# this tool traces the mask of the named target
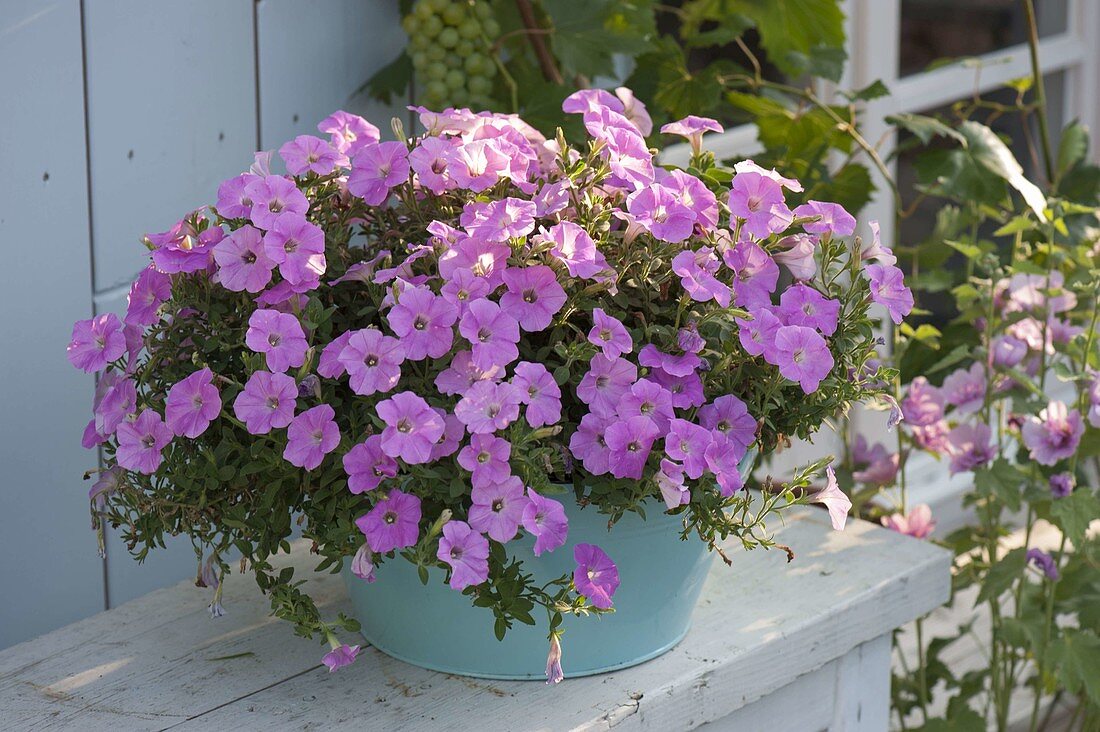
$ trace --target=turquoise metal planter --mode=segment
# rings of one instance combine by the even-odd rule
[[[567,677],[590,675],[633,666],[672,649],[688,632],[691,616],[714,557],[696,536],[681,542],[682,518],[663,514],[663,506],[654,504],[644,521],[634,513],[627,514],[608,532],[606,517],[591,507],[580,509],[570,498],[564,501],[570,528],[565,546],[535,558],[530,536],[508,543],[508,549],[540,583],[574,571],[573,546],[578,543],[595,543],[605,550],[617,565],[622,582],[614,597],[616,612],[600,617],[565,618],[562,667]],[[516,623],[501,642],[494,637],[492,611],[472,606],[470,598],[448,588],[441,569],[431,569],[429,585],[421,585],[414,566],[398,558],[378,567],[375,584],[355,578],[345,564],[344,575],[355,612],[367,641],[379,650],[408,663],[443,672],[493,679],[543,679],[548,646],[546,613],[535,612],[536,627]],[[742,464],[743,473],[750,472],[753,453]]]

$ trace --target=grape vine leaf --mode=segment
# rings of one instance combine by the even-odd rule
[[[845,41],[844,15],[837,0],[732,0],[725,6],[729,12],[742,14],[753,19],[761,38],[761,43],[768,53],[768,59],[786,75],[796,77],[812,70],[815,75],[838,81],[843,62],[838,63],[838,50],[842,55]]]
[[[550,35],[551,47],[567,80],[579,75],[591,78],[606,74],[614,67],[613,56],[620,53],[634,57],[651,49],[653,32],[653,16],[650,3],[645,0],[622,2],[615,0],[542,0],[541,5],[552,23],[553,31]]]

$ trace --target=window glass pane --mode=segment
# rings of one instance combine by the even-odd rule
[[[986,124],[1010,143],[1010,148],[1029,179],[1044,187],[1039,134],[1033,115],[1028,121],[1026,133],[1024,123],[1018,114],[991,115],[988,110],[980,110],[970,118]],[[952,237],[952,232],[936,232],[937,220],[950,205],[943,198],[926,198],[913,206],[911,214],[900,219],[895,240],[898,245],[910,248],[929,241],[934,233]],[[914,191],[919,182],[915,164],[924,150],[931,148],[954,149],[958,147],[941,138],[934,138],[926,148],[915,147],[913,135],[899,131],[898,140],[900,153],[898,157],[897,177],[901,191]],[[1055,72],[1044,77],[1052,150],[1056,155],[1059,141],[1058,134],[1065,122],[1064,107],[1064,72]],[[939,294],[922,292],[920,306],[932,313],[919,321],[929,322],[942,329],[956,314],[950,292],[946,290]],[[916,266],[918,276],[931,279],[965,268],[967,260],[960,254],[956,254],[944,262],[924,267]],[[981,96],[984,101],[996,104],[1013,105],[1016,99],[1016,91],[1005,88]],[[938,117],[950,123],[956,122],[955,104],[924,111],[919,114]],[[899,265],[911,275],[915,266],[910,256],[899,259]],[[977,233],[988,238],[997,227],[991,224]],[[908,207],[915,201],[911,198],[905,202]],[[965,104],[971,100],[965,99],[956,104]],[[941,252],[944,247],[934,247]],[[932,250],[922,247],[925,252]]]
[[[1027,27],[1023,4],[1018,0],[901,0],[899,74],[905,76],[919,72],[940,61],[985,54],[1026,42]],[[1040,37],[1058,34],[1067,30],[1067,0],[1035,0]]]

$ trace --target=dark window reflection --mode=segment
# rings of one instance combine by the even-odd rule
[[[1027,33],[1026,18],[1021,0],[901,0],[899,73],[904,76],[923,71],[931,64],[961,57],[981,55],[1026,42]],[[1054,35],[1065,31],[1067,26],[1067,0],[1034,0],[1040,36]]]

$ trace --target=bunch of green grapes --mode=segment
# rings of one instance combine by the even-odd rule
[[[489,107],[493,87],[493,78],[497,71],[491,48],[500,33],[500,26],[494,18],[490,4],[484,0],[417,0],[401,23],[410,40],[408,50],[416,75],[417,102],[434,109],[446,107]]]

